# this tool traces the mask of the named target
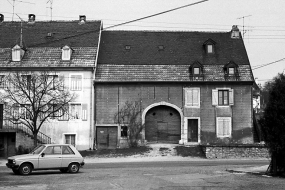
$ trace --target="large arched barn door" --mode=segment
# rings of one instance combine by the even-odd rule
[[[148,142],[170,143],[178,143],[181,138],[181,120],[179,112],[173,108],[166,106],[158,106],[151,109],[146,113],[145,122],[145,137]]]

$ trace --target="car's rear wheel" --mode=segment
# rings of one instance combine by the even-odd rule
[[[19,173],[22,175],[27,175],[31,174],[32,170],[32,168],[31,164],[25,163],[21,165],[19,169]]]
[[[63,173],[67,173],[68,172],[68,168],[63,168],[59,170]]]
[[[13,169],[12,168],[13,173],[17,175],[20,174],[19,170]]]
[[[68,171],[71,173],[77,173],[79,170],[79,164],[77,163],[71,163],[68,168]]]

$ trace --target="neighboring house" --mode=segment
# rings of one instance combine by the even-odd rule
[[[101,26],[101,21],[88,21],[85,16],[80,16],[78,21],[35,21],[36,15],[29,14],[29,22],[8,22],[4,21],[4,16],[0,14],[0,75],[3,77],[10,72],[17,71],[41,71],[46,70],[54,72],[54,77],[63,76],[65,80],[65,85],[72,91],[78,94],[77,99],[69,105],[69,116],[57,119],[51,118],[49,122],[41,128],[41,135],[45,138],[45,142],[73,144],[78,150],[93,148],[93,116],[94,94],[93,82],[100,36]],[[20,132],[24,131],[17,126],[11,126],[3,121],[3,111],[4,101],[0,99],[0,153],[3,156],[14,154],[16,148],[20,145],[27,147],[33,142]],[[5,86],[1,84],[2,91],[5,90]]]
[[[141,105],[141,119],[145,127],[142,133],[142,143],[173,143],[187,145],[204,145],[223,146],[253,144],[253,122],[252,87],[254,83],[254,79],[244,43],[238,28],[234,25],[230,32],[150,31],[102,31],[101,39],[95,78],[95,114],[96,126],[95,143],[97,148],[112,148],[125,146],[126,126],[121,126],[114,120],[114,116],[126,101],[139,101]]]

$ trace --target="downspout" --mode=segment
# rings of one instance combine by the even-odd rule
[[[101,32],[103,28],[103,25],[101,20],[100,27],[98,39],[98,43],[96,55],[95,62],[95,66],[93,70],[93,74],[91,82],[91,99],[90,114],[91,118],[90,127],[90,133],[89,138],[90,136],[89,145],[90,149],[96,149],[95,140],[95,132],[96,132],[94,128],[96,120],[96,116],[95,109],[96,111],[95,88],[95,78],[97,65],[99,50],[101,38]]]

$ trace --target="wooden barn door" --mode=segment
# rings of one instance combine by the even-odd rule
[[[97,145],[98,149],[113,149],[117,148],[118,130],[116,126],[98,126],[96,132],[97,141]]]
[[[181,121],[180,114],[174,109],[170,107],[166,106],[158,106],[149,110],[146,115],[145,120],[145,137],[148,142],[167,143],[178,143],[181,138]]]
[[[198,142],[198,119],[188,119],[188,142]]]

